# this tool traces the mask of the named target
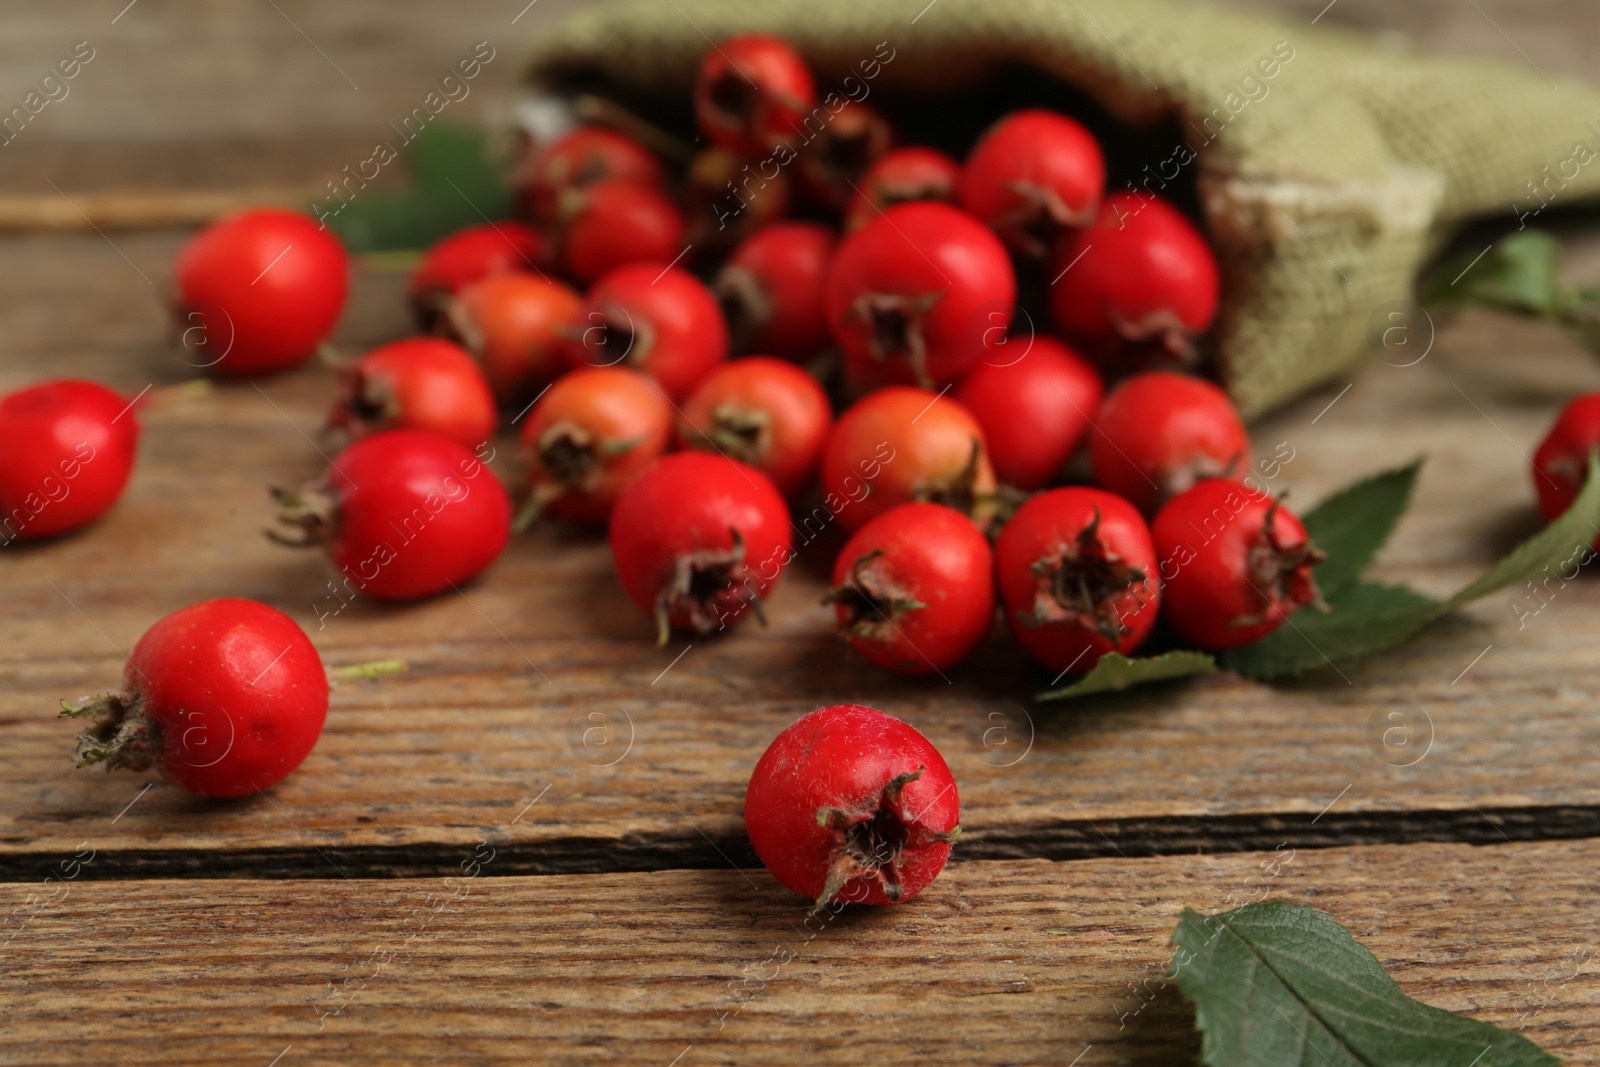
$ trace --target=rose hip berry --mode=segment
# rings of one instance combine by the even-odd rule
[[[915,201],[953,202],[961,172],[960,164],[943,152],[921,146],[909,146],[888,151],[863,172],[847,203],[844,220],[845,231],[853,231],[897,204]]]
[[[1009,256],[995,235],[970,215],[943,203],[916,202],[893,207],[843,240],[828,270],[824,293],[827,321],[849,362],[887,381],[937,388],[961,380],[986,354],[987,325],[1003,331],[1010,323],[1016,296],[1015,277]]]
[[[557,240],[563,273],[581,283],[588,284],[616,266],[636,262],[670,262],[683,251],[684,222],[676,207],[663,194],[649,187],[627,182],[613,181],[590,185],[563,196]]]
[[[1072,350],[1054,339],[1038,336],[1026,340],[1012,339],[996,354],[978,365],[952,394],[981,425],[998,482],[1013,488],[1030,491],[1042,488],[1061,470],[1085,436],[1102,398],[1103,383],[1097,370]],[[1009,355],[1014,347],[1021,355]]]
[[[1245,645],[1279,628],[1301,604],[1321,605],[1312,570],[1326,555],[1311,544],[1300,520],[1277,500],[1238,482],[1214,479],[1202,481],[1164,506],[1151,525],[1154,542],[1161,560],[1162,616],[1178,635],[1202,649],[1219,650]]]
[[[569,360],[574,367],[626,365],[644,372],[657,381],[671,400],[680,401],[728,355],[728,332],[720,308],[707,287],[686,270],[655,263],[637,263],[616,268],[595,282],[569,325]]]
[[[809,138],[799,152],[796,163],[796,173],[805,192],[812,200],[829,208],[842,208],[858,186],[865,171],[892,148],[895,140],[893,129],[885,118],[871,106],[847,99]],[[804,128],[808,132],[818,124],[811,119]]]
[[[1001,235],[1008,246],[1020,254],[1041,259],[1047,255],[1063,232],[1091,224],[1104,191],[1106,172],[1104,157],[1095,136],[1077,122],[1049,110],[1031,109],[1012,113],[991,126],[972,149],[961,175],[959,203]]]
[[[954,779],[943,757],[924,736],[908,724],[867,706],[844,704],[814,710],[781,732],[758,761],[750,779],[745,802],[745,823],[753,848],[774,877],[789,889],[814,900],[818,910],[833,901],[882,905],[910,901],[940,874],[959,833],[959,798]]]
[[[378,347],[341,371],[341,391],[329,418],[329,425],[358,437],[382,430],[402,429],[431,431],[470,448],[489,441],[497,422],[494,398],[482,371],[466,351],[454,343],[438,338],[411,338]]]
[[[1216,259],[1201,233],[1167,200],[1141,193],[1117,193],[1104,200],[1094,224],[1059,245],[1051,275],[1059,278],[1051,287],[1051,308],[1059,329],[1097,356],[1112,357],[1131,346],[1153,346],[1173,356],[1191,359],[1195,353],[1193,338],[1210,326],[1217,310],[1220,282]]]
[[[658,190],[665,188],[667,177],[663,166],[646,148],[624,135],[600,127],[582,127],[562,136],[534,152],[521,183],[521,191],[525,210],[538,224],[549,225],[557,222],[563,197],[570,192],[604,182],[628,182]]]
[[[1147,514],[1152,514],[1166,502],[1207,477],[1238,478],[1249,470],[1249,442],[1246,430],[1226,393],[1210,382],[1174,372],[1153,371],[1128,378],[1106,395],[1089,433],[1089,451],[1095,480],[1100,486],[1126,498]]]
[[[694,113],[700,129],[713,143],[745,157],[755,158],[794,141],[801,133],[800,121],[816,104],[816,88],[810,71],[798,53],[783,40],[760,34],[746,34],[725,39],[705,54],[693,90]]]
[[[930,391],[894,385],[878,391],[857,402],[838,419],[824,447],[819,476],[825,505],[847,531],[854,531],[873,518],[903,503],[930,501],[945,504],[969,515],[982,527],[992,516],[995,481],[980,426],[959,403]]]
[[[348,589],[399,602],[427,597],[469,580],[490,565],[505,547],[510,535],[510,503],[502,485],[473,452],[452,440],[430,433],[397,429],[368,436],[339,453],[322,479],[296,493],[274,490],[284,531],[268,531],[273,540],[293,546],[322,544]]]
[[[681,411],[677,429],[680,446],[719,452],[748,464],[768,475],[781,493],[792,498],[810,485],[832,423],[832,410],[823,388],[813,377],[794,364],[774,358],[755,356],[726,363],[712,372],[689,397]]]
[[[0,397],[0,546],[14,539],[33,540],[59,535],[90,523],[112,507],[123,492],[134,464],[139,428],[130,402],[108,388],[90,381],[59,379],[23,388]]]
[[[545,256],[544,239],[522,223],[503,221],[466,228],[439,241],[426,252],[411,278],[408,289],[408,299],[422,329],[430,329],[445,308],[445,299],[483,279],[512,272],[535,271]]]
[[[517,523],[524,528],[543,510],[584,522],[605,523],[623,486],[664,452],[671,439],[673,409],[659,388],[645,375],[624,366],[576,369],[554,383],[536,403],[523,426],[521,440],[530,460],[530,498]]]
[[[1540,509],[1546,520],[1553,520],[1566,511],[1576,499],[1586,480],[1590,453],[1600,447],[1600,393],[1591,393],[1574,399],[1563,410],[1533,456],[1532,472]]]
[[[246,599],[217,599],[189,606],[160,619],[139,639],[127,661],[119,692],[62,706],[65,716],[96,715],[97,721],[80,735],[74,757],[79,767],[102,762],[107,768],[154,769],[163,779],[187,791],[209,797],[233,797],[259,792],[282,780],[302,763],[320,737],[328,707],[329,683],[316,649],[297,624],[277,609]]]
[[[995,613],[994,558],[987,539],[964,514],[935,503],[914,503],[898,506],[867,523],[848,540],[835,563],[828,602],[834,605],[837,628],[856,650],[872,662],[891,670],[912,675],[939,672],[965,659],[990,631]]]
[[[1157,556],[1144,518],[1122,498],[1094,488],[1068,487],[1043,492],[1024,503],[1002,529],[995,550],[1000,592],[1012,632],[1029,653],[1049,671],[1085,673],[1110,650],[1127,656],[1145,640],[1156,621],[1161,597],[1157,575]]]
[[[759,601],[769,595],[792,554],[789,512],[786,503],[766,475],[742,463],[712,453],[688,452],[661,457],[623,489],[612,512],[608,536],[619,578],[630,599],[656,618],[659,644],[665,643],[673,626],[703,634],[719,630],[751,609],[760,616]]]
[[[302,213],[273,208],[247,210],[211,224],[189,240],[179,252],[175,266],[176,300],[173,321],[189,364],[233,375],[248,375],[280,371],[304,362],[331,332],[345,304],[349,282],[349,258],[337,238]]]
[[[504,405],[521,410],[542,388],[568,369],[566,328],[581,302],[580,294],[564,284],[533,274],[514,272],[489,276],[464,287],[448,305],[448,323],[451,335],[476,357],[495,397]]]
[[[829,344],[830,338],[823,302],[823,287],[836,239],[829,228],[812,222],[779,222],[758,231],[737,247],[712,282],[712,289],[720,301],[737,353],[766,353],[797,361],[813,356]]]

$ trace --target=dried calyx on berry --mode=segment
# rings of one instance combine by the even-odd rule
[[[674,620],[686,622],[696,633],[705,634],[719,630],[727,618],[749,608],[763,626],[767,623],[746,562],[746,542],[737,529],[729,526],[730,548],[704,548],[681,554],[675,558],[671,574],[658,593],[654,611],[659,646],[666,645]]]
[[[93,716],[94,721],[77,736],[72,759],[79,768],[100,764],[112,769],[146,770],[153,765],[162,746],[159,726],[142,715],[142,698],[137,686],[131,686],[126,694],[114,693],[82,698],[75,703],[62,700],[61,717],[76,718]]]
[[[1149,590],[1149,573],[1119,557],[1102,542],[1098,534],[1101,518],[1098,507],[1091,522],[1082,529],[1075,540],[1031,564],[1037,587],[1030,613],[1018,615],[1025,626],[1038,626],[1065,621],[1098,633],[1113,644],[1131,630],[1124,621],[1119,599],[1135,588]]]
[[[834,842],[825,882],[813,905],[813,913],[821,910],[855,878],[874,884],[888,902],[897,904],[905,893],[900,867],[903,856],[935,844],[953,845],[961,833],[959,824],[947,832],[932,831],[904,804],[903,791],[908,784],[921,778],[928,770],[920,765],[916,770],[895,776],[880,791],[846,807],[820,807],[816,812],[817,825],[830,831]]]
[[[888,554],[882,549],[876,549],[861,556],[856,560],[842,583],[835,585],[823,599],[822,603],[841,606],[846,614],[839,627],[843,636],[874,638],[886,636],[885,631],[893,631],[898,621],[908,613],[928,606],[915,598],[883,564]]]
[[[896,359],[902,359],[910,366],[917,384],[924,388],[936,388],[927,368],[927,346],[924,327],[927,316],[942,296],[939,291],[913,296],[879,293],[864,293],[857,298],[847,314],[868,325],[868,348],[873,362],[880,364]]]
[[[1249,582],[1261,596],[1263,603],[1260,613],[1236,617],[1230,626],[1256,626],[1287,613],[1298,606],[1307,605],[1318,611],[1329,610],[1314,579],[1313,568],[1327,558],[1327,554],[1304,537],[1287,544],[1275,521],[1282,498],[1274,498],[1268,508],[1262,526],[1250,543],[1246,556],[1246,572]]]

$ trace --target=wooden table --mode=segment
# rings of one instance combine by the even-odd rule
[[[804,550],[770,606],[770,627],[655,649],[649,621],[624,600],[602,542],[560,527],[519,538],[492,571],[457,595],[396,609],[358,601],[317,625],[329,573],[320,557],[267,544],[268,487],[315,476],[330,374],[313,368],[152,411],[131,488],[113,514],[78,537],[0,553],[0,869],[5,947],[0,960],[0,1063],[764,1062],[1169,1064],[1193,1059],[1192,1013],[1162,975],[1176,914],[1278,897],[1327,909],[1353,930],[1413,997],[1523,1032],[1574,1063],[1599,1063],[1600,751],[1596,718],[1600,591],[1586,578],[1567,585],[1521,625],[1508,592],[1437,626],[1403,652],[1275,689],[1225,677],[1059,707],[1032,704],[1041,676],[999,635],[946,681],[887,678],[839,646],[818,603],[835,542]],[[147,4],[81,31],[61,12],[22,15],[4,69],[32,70],[86,35],[104,52],[69,102],[0,160],[12,205],[56,187],[68,201],[112,190],[311,188],[371,139],[364,133],[481,36],[436,5],[284,5],[230,31],[198,10]],[[1597,364],[1556,331],[1474,313],[1439,329],[1426,359],[1404,368],[1379,362],[1253,427],[1258,452],[1294,451],[1279,481],[1302,507],[1358,475],[1429,454],[1413,510],[1380,560],[1379,575],[1446,593],[1537,526],[1525,458],[1567,396],[1600,386]],[[132,642],[155,618],[194,601],[223,595],[263,599],[302,622],[330,666],[403,656],[408,674],[339,685],[321,743],[297,774],[257,799],[210,804],[137,776],[72,771],[56,701],[113,685]],[[841,700],[868,702],[914,722],[944,751],[961,785],[965,832],[946,874],[910,906],[844,913],[816,934],[800,925],[805,909],[753,860],[740,809],[748,771],[770,738],[806,709]],[[90,375],[132,394],[186,377],[165,345],[161,297],[182,231],[75,226],[0,238],[0,390],[48,375]],[[1520,34],[1511,5],[1482,2],[1486,17],[1442,3],[1417,5],[1400,31],[1457,50],[1507,53],[1495,24],[1553,70],[1568,66],[1582,5],[1543,5]],[[363,271],[337,340],[353,350],[398,333],[403,275]],[[1600,276],[1600,223],[1579,216],[1566,222],[1573,277]],[[509,49],[553,0],[510,30],[508,12],[476,13]],[[1393,6],[1344,0],[1326,19],[1371,25]],[[260,100],[228,133],[228,105]],[[510,55],[482,89],[511,82]],[[173,91],[211,78],[212,95]]]

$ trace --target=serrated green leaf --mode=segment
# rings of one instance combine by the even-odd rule
[[[1526,230],[1504,236],[1478,258],[1468,254],[1444,266],[1429,298],[1430,303],[1477,303],[1528,315],[1547,316],[1554,314],[1566,301],[1558,279],[1560,247],[1556,237],[1543,231]]]
[[[1064,687],[1037,694],[1035,699],[1042,702],[1069,699],[1095,693],[1119,691],[1143,684],[1214,672],[1217,668],[1215,660],[1208,654],[1196,651],[1178,650],[1151,657],[1125,657],[1115,652],[1104,654],[1087,674]]]
[[[1174,932],[1173,976],[1181,992],[1196,1006],[1196,1026],[1203,1032],[1202,1062],[1210,1067],[1505,1067],[1559,1067],[1560,1061],[1522,1036],[1413,1000],[1390,978],[1374,956],[1329,914],[1306,906],[1275,901],[1253,904],[1209,917],[1185,908]]]
[[[1325,598],[1333,598],[1357,581],[1390,536],[1408,504],[1423,460],[1419,458],[1408,465],[1371,476],[1328,497],[1301,518],[1312,543],[1327,553],[1327,559],[1315,568],[1314,575]]]

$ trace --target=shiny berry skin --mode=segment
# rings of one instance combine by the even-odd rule
[[[670,399],[677,403],[728,356],[728,331],[720,308],[708,288],[689,272],[660,263],[639,263],[616,268],[598,280],[569,324],[569,362],[574,366],[626,366],[643,371],[657,381]]]
[[[952,394],[981,425],[998,482],[1028,492],[1044,487],[1059,473],[1082,441],[1102,400],[1103,385],[1099,371],[1067,346],[1049,337],[1011,338],[1002,349],[978,365]]]
[[[733,338],[734,350],[740,354],[760,352],[798,361],[814,356],[831,342],[824,311],[823,288],[827,270],[836,242],[831,229],[813,222],[779,222],[758,231],[736,248],[711,284],[720,301]]]
[[[231,375],[251,375],[280,371],[305,362],[330,333],[344,308],[349,284],[349,258],[337,238],[301,213],[275,208],[247,210],[212,223],[189,240],[178,253],[174,274],[177,294],[174,321],[187,364]]]
[[[60,379],[22,388],[0,397],[0,546],[16,539],[33,540],[55,536],[88,524],[110,509],[121,496],[133,468],[140,429],[130,402],[108,388],[87,380]]]
[[[757,231],[787,216],[793,199],[792,183],[788,169],[780,168],[772,158],[751,162],[725,149],[711,148],[697,154],[689,164],[685,196],[686,242],[694,244],[696,256],[726,250]]]
[[[908,146],[888,151],[863,172],[845,207],[844,229],[852,231],[869,222],[883,211],[897,204],[921,200],[951,202],[955,199],[957,184],[961,175],[961,165],[943,152],[920,146]]]
[[[1237,481],[1214,479],[1202,481],[1164,506],[1151,525],[1160,562],[1163,619],[1184,640],[1202,649],[1223,650],[1250,643],[1277,629],[1302,604],[1321,604],[1312,570],[1326,555],[1312,545],[1300,520],[1278,501]]]
[[[934,202],[914,202],[893,207],[843,240],[830,265],[823,293],[828,324],[850,363],[879,374],[887,381],[937,388],[960,380],[988,355],[993,359],[994,336],[1009,327],[1017,293],[1012,264],[1001,242],[975,218],[951,206]]]
[[[664,644],[672,627],[704,634],[719,630],[753,608],[759,617],[759,601],[771,593],[792,554],[789,509],[768,477],[751,467],[713,453],[685,452],[661,457],[623,489],[612,512],[608,535],[618,576],[630,599],[656,618],[658,642]]]
[[[694,114],[700,130],[715,144],[747,158],[757,158],[782,145],[792,144],[801,134],[801,120],[816,106],[816,89],[811,72],[799,54],[788,43],[768,35],[749,34],[726,38],[705,53],[693,89]]]
[[[952,774],[938,750],[914,727],[868,706],[841,704],[813,711],[786,728],[770,745],[752,771],[744,806],[745,825],[754,849],[773,876],[787,888],[814,900],[818,909],[834,901],[878,905],[908,902],[929,885],[943,868],[959,830],[959,796]]]
[[[1089,225],[1094,219],[1105,188],[1106,166],[1100,146],[1092,134],[1076,121],[1048,110],[1032,109],[1010,113],[988,129],[970,151],[959,185],[959,204],[994,229],[1014,252],[1034,258],[1044,259],[1064,231]]]
[[[665,188],[667,180],[665,169],[650,151],[626,136],[601,127],[580,127],[535,150],[519,183],[524,208],[537,224],[549,225],[557,221],[562,200],[566,193],[604,182],[623,181],[659,190]]]
[[[832,410],[824,390],[812,376],[792,363],[769,357],[754,356],[722,364],[703,381],[683,404],[677,426],[680,447],[715,451],[741,461],[767,474],[781,493],[792,498],[811,485],[820,455],[832,424]]]
[[[1183,358],[1194,354],[1193,338],[1210,327],[1217,309],[1221,281],[1215,256],[1197,228],[1166,200],[1146,194],[1122,192],[1111,195],[1103,203],[1094,224],[1058,245],[1051,274],[1060,278],[1050,287],[1051,310],[1061,331],[1097,356],[1113,357],[1133,345],[1152,345]]]
[[[865,171],[893,148],[895,140],[894,131],[882,114],[866,104],[847,99],[836,112],[826,107],[818,110],[831,113],[823,122],[808,117],[802,129],[810,137],[800,149],[794,166],[802,188],[813,201],[829,208],[841,209],[858,187]]]
[[[410,338],[378,347],[341,371],[341,394],[329,416],[329,425],[358,437],[379,431],[400,429],[430,431],[473,449],[491,438],[498,420],[493,395],[480,367],[462,347],[441,338]]]
[[[466,228],[439,241],[426,252],[411,278],[408,288],[408,300],[420,324],[426,329],[434,323],[445,306],[444,299],[483,279],[512,272],[536,271],[546,256],[544,239],[525,225],[511,220]]]
[[[1089,433],[1090,458],[1096,484],[1126,498],[1147,514],[1154,514],[1164,503],[1206,478],[1240,478],[1249,471],[1249,438],[1232,402],[1218,386],[1194,377],[1165,370],[1131,376],[1116,387],[1103,400]]]
[[[66,715],[97,714],[97,723],[80,735],[75,757],[79,767],[102,762],[109,768],[154,769],[163,779],[189,792],[209,797],[236,797],[263,791],[285,778],[301,764],[320,738],[328,707],[330,686],[317,650],[297,624],[281,611],[248,599],[216,599],[192,605],[159,619],[136,643],[124,669],[120,691],[76,705],[63,704]]]
[[[913,387],[893,386],[872,393],[849,408],[836,422],[823,451],[819,474],[825,508],[850,532],[892,508],[905,503],[931,501],[955,507],[985,527],[991,517],[995,481],[980,426],[967,410],[949,397]]]
[[[1587,477],[1589,454],[1600,446],[1600,393],[1591,393],[1576,398],[1565,407],[1532,457],[1532,474],[1541,512],[1547,520],[1553,520],[1565,512],[1576,499]]]
[[[534,274],[514,272],[490,276],[465,286],[449,303],[447,319],[450,335],[475,356],[497,401],[520,411],[539,391],[568,369],[566,328],[581,302],[581,295],[563,283]]]
[[[671,442],[673,409],[659,388],[646,375],[626,367],[577,368],[556,381],[534,406],[522,427],[521,442],[529,457],[532,513],[524,511],[523,525],[540,510],[591,523],[605,523],[622,488],[663,453]]]
[[[268,531],[273,539],[292,546],[322,544],[348,589],[384,600],[403,601],[428,597],[470,580],[496,560],[510,538],[510,502],[502,485],[472,451],[450,439],[421,431],[395,430],[367,436],[339,454],[321,480],[298,492],[273,491],[282,508],[278,519],[284,530]]]
[[[1128,656],[1145,640],[1157,619],[1162,594],[1157,576],[1157,558],[1150,531],[1140,513],[1119,496],[1096,489],[1069,486],[1041,493],[1024,503],[1002,529],[995,548],[1000,593],[1012,633],[1035,659],[1051,672],[1084,674],[1109,650]]]
[[[661,193],[649,187],[626,182],[612,181],[587,186],[564,197],[558,229],[559,257],[563,273],[586,285],[615,267],[634,262],[672,262],[684,249],[684,222],[676,207]]]
[[[995,615],[994,558],[987,539],[964,514],[939,504],[913,503],[897,506],[867,523],[848,540],[835,563],[828,600],[834,605],[836,627],[854,649],[873,662],[890,670],[913,675],[940,672],[966,658],[991,630]]]

